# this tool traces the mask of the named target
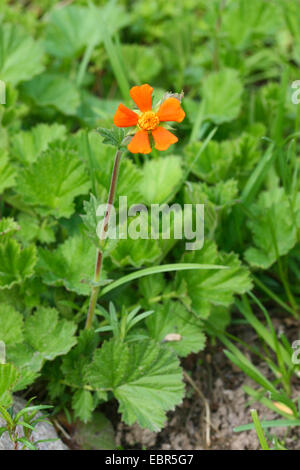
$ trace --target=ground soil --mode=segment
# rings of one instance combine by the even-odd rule
[[[243,389],[244,384],[257,388],[251,379],[250,379],[228,360],[223,351],[223,346],[218,343],[213,346],[209,346],[203,354],[189,356],[183,363],[185,370],[190,371],[194,383],[208,402],[210,413],[210,427],[206,423],[206,415],[204,401],[190,384],[187,384],[187,395],[181,406],[177,407],[175,411],[168,414],[168,421],[164,429],[159,433],[143,430],[137,425],[130,427],[120,422],[117,425],[117,444],[126,449],[169,450],[199,450],[206,449],[219,450],[223,449],[232,450],[256,450],[260,448],[255,431],[249,431],[237,433],[232,431],[236,427],[251,422],[250,408],[256,408],[261,419],[277,419],[281,417],[257,402],[253,403]],[[300,428],[281,429],[271,430],[271,434],[283,439],[288,449],[300,450]],[[279,319],[274,321],[275,327],[284,328],[286,334],[292,341],[298,338],[298,326],[292,321]],[[249,344],[254,344],[258,342],[256,334],[247,326],[234,327],[234,333]],[[254,363],[266,377],[273,378],[265,363]],[[293,381],[293,395],[297,397],[300,393],[300,380],[295,377]]]

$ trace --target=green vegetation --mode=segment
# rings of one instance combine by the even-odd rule
[[[274,318],[299,320],[300,278],[300,171],[299,146],[300,104],[292,103],[298,90],[291,85],[300,78],[300,16],[298,0],[184,0],[179,2],[158,0],[83,0],[64,2],[46,0],[18,1],[2,0],[0,7],[0,79],[6,87],[6,103],[0,106],[0,410],[14,439],[16,420],[11,410],[13,392],[35,395],[43,388],[43,402],[66,414],[69,420],[88,422],[107,400],[117,400],[121,420],[158,432],[166,424],[166,413],[181,403],[185,395],[182,358],[205,349],[206,342],[219,340],[224,344],[228,358],[257,384],[245,390],[251,398],[278,413],[280,420],[267,423],[252,412],[254,425],[263,448],[269,448],[262,429],[278,425],[300,426],[299,398],[293,395],[293,379],[299,377],[299,365],[293,363],[291,342],[273,326]],[[205,204],[204,245],[200,250],[186,251],[185,240],[169,239],[107,240],[100,279],[93,280],[98,241],[96,207],[107,202],[116,149],[125,135],[113,126],[113,117],[120,102],[130,107],[130,87],[147,83],[154,87],[154,98],[157,103],[167,91],[184,94],[182,105],[187,117],[173,128],[179,142],[164,151],[146,155],[130,154],[124,146],[115,199],[127,195],[129,204]],[[249,349],[268,365],[271,374],[266,378],[244,353],[249,346],[228,333],[233,320],[241,319],[255,331],[262,346]],[[85,329],[91,291],[96,292],[97,302],[89,329]],[[30,431],[36,417],[25,411],[22,418]],[[166,341],[169,334],[179,335],[176,341]],[[31,446],[30,435],[22,444]]]

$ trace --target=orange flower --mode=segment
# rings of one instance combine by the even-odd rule
[[[134,112],[122,104],[119,105],[113,120],[114,124],[118,127],[129,127],[136,126],[136,132],[128,146],[129,151],[133,153],[140,153],[147,154],[151,152],[151,148],[149,135],[152,134],[154,141],[154,145],[157,150],[167,150],[170,145],[178,141],[177,137],[160,124],[169,121],[180,122],[184,119],[185,115],[184,111],[180,108],[180,102],[177,98],[171,97],[165,99],[157,110],[152,110],[152,96],[153,88],[147,84],[139,86],[134,86],[130,91],[130,95],[133,100],[139,109],[139,112]]]

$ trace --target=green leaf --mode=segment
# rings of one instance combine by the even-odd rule
[[[97,44],[103,41],[103,33],[102,22],[105,24],[107,29],[106,34],[112,35],[119,29],[128,23],[127,16],[124,11],[124,8],[113,3],[109,2],[105,7],[101,8],[92,7],[90,8],[77,5],[68,5],[52,11],[48,17],[46,29],[46,34],[45,45],[47,52],[56,57],[63,58],[71,58],[78,54],[86,46],[91,42]]]
[[[76,338],[73,336],[76,330],[76,326],[73,322],[65,320],[58,319],[58,313],[55,309],[39,307],[34,314],[26,319],[24,327],[24,334],[25,344],[18,346],[13,346],[8,349],[8,357],[20,367],[29,367],[33,372],[37,372],[41,367],[45,359],[52,360],[57,356],[64,355],[76,344]]]
[[[25,324],[24,336],[27,342],[46,359],[51,360],[60,355],[66,354],[76,343],[76,338],[73,336],[76,330],[76,326],[73,322],[65,320],[59,320],[58,313],[55,309],[40,307],[34,314],[26,319]]]
[[[89,40],[89,35],[97,28],[96,23],[96,18],[88,14],[89,9],[79,6],[73,5],[69,5],[62,8],[56,9],[53,10],[48,17],[45,34],[45,45],[47,52],[56,57],[63,58],[69,58],[75,55],[82,50]]]
[[[163,157],[146,161],[143,168],[143,177],[140,184],[141,184],[140,189],[143,196],[147,204],[158,204],[165,203],[172,199],[180,187],[183,177],[183,171],[181,165],[181,158],[176,156],[168,156],[167,157]]]
[[[295,217],[288,197],[285,193],[283,188],[278,187],[271,190],[262,192],[260,195],[257,203],[249,207],[252,215],[248,222],[249,227],[252,233],[253,241],[255,246],[248,248],[245,253],[245,258],[250,265],[264,269],[268,268],[278,259],[278,255],[281,256],[286,255],[294,246],[297,240],[297,228],[295,222]]]
[[[26,33],[19,26],[11,24],[2,24],[0,26],[0,76],[3,81],[16,85],[22,81],[27,80],[40,73],[43,69],[43,50],[40,45],[36,42]]]
[[[126,344],[113,340],[105,342],[100,350],[96,351],[94,361],[87,370],[87,381],[95,388],[111,389],[119,402],[119,409],[125,422],[130,425],[137,421],[140,426],[155,431],[160,430],[166,420],[165,412],[172,409],[182,401],[184,390],[182,379],[182,373],[177,359],[168,349],[159,346],[154,342],[145,341],[134,344]]]
[[[74,416],[78,418],[82,421],[86,423],[91,419],[94,408],[94,404],[93,397],[90,391],[86,390],[77,390],[72,398],[72,407],[74,411]]]
[[[231,321],[230,309],[228,307],[220,306],[213,306],[210,313],[209,320],[210,324],[212,324],[216,330],[220,331],[224,331],[230,323]]]
[[[0,405],[5,408],[8,408],[12,403],[12,398],[11,393],[14,387],[18,380],[19,374],[16,369],[12,364],[0,364]]]
[[[26,389],[27,387],[35,382],[39,376],[38,372],[34,371],[27,367],[22,367],[18,381],[14,388],[14,392],[17,392]],[[21,346],[21,345],[22,344],[18,345]],[[32,350],[31,353],[32,355]]]
[[[64,140],[66,133],[66,129],[63,125],[54,123],[53,125],[41,124],[37,125],[29,131],[22,131],[15,134],[12,143],[12,154],[22,162],[25,163],[32,163],[37,160],[41,153],[48,149],[50,143],[59,140]]]
[[[55,250],[39,249],[39,255],[38,270],[42,277],[44,282],[49,285],[62,286],[71,291],[75,292],[80,295],[89,295],[91,291],[91,287],[87,281],[93,279],[94,270],[94,266],[96,258],[96,249],[86,236],[79,234],[69,238]],[[105,272],[102,270],[101,280],[105,279]]]
[[[44,73],[23,84],[22,88],[23,92],[33,100],[35,104],[42,107],[47,106],[52,106],[65,115],[75,115],[80,103],[80,94],[75,84],[69,79],[62,75],[50,73]]]
[[[205,343],[205,336],[203,332],[203,326],[195,316],[186,310],[186,309],[180,302],[169,301],[162,304],[156,304],[153,306],[154,314],[148,317],[146,321],[146,326],[149,333],[149,336],[158,342],[166,341],[166,346],[171,348],[180,356],[184,357],[193,352],[196,353],[204,349]],[[172,336],[168,341],[169,335],[178,334],[178,339],[172,340]]]
[[[156,297],[165,289],[166,285],[166,281],[163,274],[162,273],[160,274],[152,275],[140,278],[139,283],[138,282],[139,290],[140,294],[148,300]]]
[[[250,3],[245,0],[241,0],[238,4],[232,2],[225,7],[222,17],[222,24],[227,38],[233,47],[240,51],[249,47],[253,44],[253,41],[269,37],[269,35],[276,33],[281,23],[280,13],[277,7],[279,4],[270,2],[262,3],[258,0],[254,0]]]
[[[76,329],[76,324],[71,321],[60,319],[58,313],[55,309],[43,307],[39,307],[34,314],[27,318],[24,325],[24,343],[17,345],[11,345],[7,351],[9,360],[22,370],[25,370],[25,383],[33,378],[33,373],[37,373],[41,368],[45,360],[53,360],[58,356],[67,354],[70,349],[76,344],[76,337],[74,336]]]
[[[18,376],[18,372],[12,364],[0,364],[0,396],[2,396],[7,390],[11,390],[15,384],[17,380]]]
[[[127,70],[129,77],[133,83],[137,84],[150,83],[152,79],[158,75],[162,68],[162,64],[159,52],[156,48],[138,44],[124,44],[121,49],[124,63],[127,65]]]
[[[226,140],[220,142],[214,141],[209,141],[205,146],[205,142],[194,142],[188,145],[185,150],[187,157],[187,162],[191,167],[191,171],[199,178],[209,183],[218,183],[222,180],[234,178],[243,181],[259,159],[261,155],[257,148],[258,146],[258,139],[250,134],[246,132],[236,139]],[[195,162],[195,155],[203,149],[201,156]]]
[[[202,89],[202,95],[204,102],[204,117],[218,124],[231,121],[237,118],[240,112],[242,101],[243,86],[236,69],[225,68],[219,71],[211,73],[203,82]]]
[[[205,183],[193,183],[188,181],[184,187],[183,195],[185,204],[204,204],[204,213],[205,217],[204,232],[206,238],[211,239],[217,229],[223,214],[227,215],[231,207],[238,203],[238,182],[234,179],[230,179],[226,181],[220,181],[212,186]]]
[[[25,438],[23,437],[21,437],[17,439],[17,442],[19,442],[23,444],[24,446],[30,450],[38,450],[36,444],[31,442]]]
[[[5,409],[10,407],[12,403],[12,398],[10,394],[8,393],[5,395],[7,396],[3,399],[6,400],[8,399],[6,397],[10,397],[9,398],[9,405],[7,405],[4,409],[4,406],[0,404],[0,414],[6,422],[6,426],[12,428],[14,424],[13,421],[13,420],[10,414],[10,413]],[[4,404],[4,401],[3,402]]]
[[[18,220],[19,226],[19,230],[17,234],[17,239],[25,243],[29,243],[37,240],[43,243],[53,243],[55,240],[55,234],[53,228],[56,224],[56,220],[52,221],[47,219],[42,222],[38,218],[28,214],[24,213],[20,213]]]
[[[0,194],[4,192],[4,190],[13,186],[15,182],[15,171],[8,159],[8,158],[5,153],[0,153]]]
[[[158,240],[150,239],[144,239],[140,238],[136,239],[131,239],[129,235],[127,239],[109,240],[106,246],[109,251],[109,255],[114,265],[121,267],[127,266],[129,265],[138,268],[151,264],[158,260],[162,254]]]
[[[184,203],[197,204],[202,203],[207,204],[208,201],[212,202],[214,206],[222,207],[229,206],[235,203],[238,196],[238,182],[234,179],[230,179],[226,181],[220,181],[214,185],[208,185],[205,183],[193,183],[189,182],[184,189]]]
[[[113,100],[105,98],[99,98],[93,94],[89,93],[84,89],[80,89],[81,98],[81,102],[80,106],[77,110],[77,114],[78,118],[84,122],[88,126],[95,129],[100,125],[107,126],[111,126],[112,120],[119,103],[119,100]]]
[[[187,286],[188,294],[192,301],[192,307],[202,319],[209,316],[212,305],[230,306],[234,299],[234,294],[241,294],[246,292],[251,289],[252,285],[249,272],[241,263],[237,255],[233,253],[219,253],[215,244],[211,241],[206,241],[202,249],[198,251],[194,251],[183,256],[183,261],[193,263],[212,263],[225,265],[229,269],[193,271],[189,273],[178,273],[177,278],[178,286],[182,280],[185,280]]]
[[[18,182],[18,192],[28,204],[35,206],[37,211],[43,216],[52,215],[57,218],[64,217],[70,217],[74,210],[74,200],[76,196],[87,193],[90,187],[90,183],[85,169],[73,147],[67,143],[55,143],[50,145],[49,149],[44,153],[40,157],[32,166],[23,170],[20,175]]]
[[[34,351],[32,347],[26,343],[22,343],[15,345],[10,345],[7,350],[7,354],[8,360],[14,364],[19,369],[25,372],[27,378],[27,372],[29,371],[34,374],[38,373],[42,367],[43,363],[43,357],[39,353]]]
[[[11,306],[5,303],[0,303],[0,341],[2,341],[7,345],[21,342],[23,338],[23,319],[22,315],[18,312]]]
[[[0,244],[0,290],[4,288],[10,288],[17,284],[22,283],[26,278],[31,277],[34,273],[34,269],[36,262],[36,250],[35,246],[29,246],[23,249],[21,247],[15,239],[9,239]]]
[[[5,235],[12,234],[20,229],[19,225],[15,222],[13,218],[9,217],[7,218],[2,218],[0,221],[0,241],[2,236],[3,238]]]
[[[7,427],[6,426],[4,427],[0,427],[0,438],[1,438],[5,431],[6,432],[7,431]]]
[[[98,343],[98,337],[93,330],[82,330],[78,338],[78,342],[74,348],[70,350],[68,354],[64,356],[62,363],[61,370],[67,383],[75,387],[83,387],[86,383],[84,378],[87,366],[91,363],[93,355]]]
[[[137,205],[130,208],[128,212],[130,218],[127,218],[127,211],[120,202],[119,219],[120,223],[115,227],[114,223],[116,218],[111,216],[108,234],[108,240],[105,249],[105,254],[109,256],[114,265],[121,266],[131,265],[135,267],[140,267],[155,263],[164,257],[177,242],[175,235],[182,232],[182,226],[183,220],[181,210],[177,211],[175,206],[174,210],[167,207],[157,207],[157,211],[151,219],[147,212],[145,206]],[[170,221],[169,225],[164,223],[161,230],[159,216],[159,208],[164,215],[166,220]],[[121,213],[124,219],[121,221]],[[129,212],[133,209],[135,211]]]
[[[125,130],[120,128],[114,127],[110,129],[102,128],[98,128],[97,131],[103,138],[103,143],[117,147],[119,150],[122,146],[122,142],[125,136]]]
[[[97,234],[97,230],[99,222],[104,218],[96,215],[97,209],[100,205],[100,201],[92,194],[90,194],[90,201],[84,201],[83,204],[85,213],[80,216],[84,224],[86,231],[87,236],[89,237],[97,248],[99,247],[99,238]]]
[[[219,207],[229,206],[235,203],[238,197],[238,183],[236,179],[230,179],[226,181],[221,181],[212,187],[209,186],[203,183],[202,187],[203,191],[208,195],[209,200]]]

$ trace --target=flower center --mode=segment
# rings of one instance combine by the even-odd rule
[[[141,129],[149,131],[153,130],[158,126],[160,121],[159,120],[158,116],[152,111],[146,111],[139,117],[138,121],[138,125]]]

